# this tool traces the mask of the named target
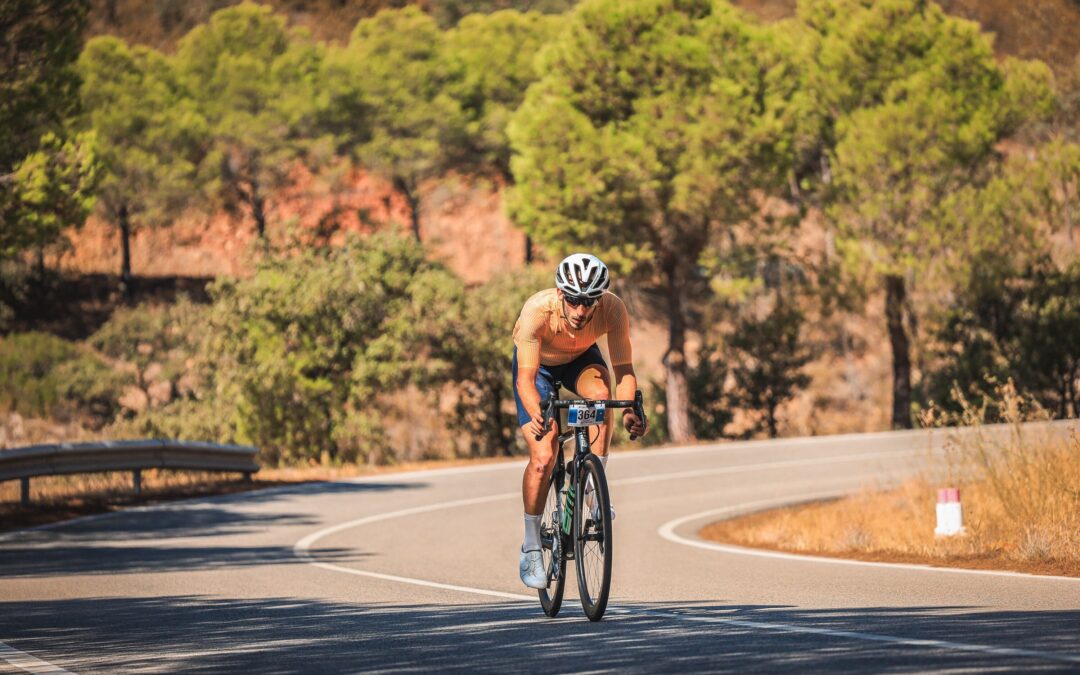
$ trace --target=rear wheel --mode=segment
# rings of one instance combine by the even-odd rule
[[[565,482],[565,472],[561,464],[558,459],[547,493],[547,497],[541,517],[540,534],[543,559],[549,582],[548,588],[538,590],[540,601],[546,616],[555,617],[560,610],[565,586],[566,566],[566,548],[563,543],[558,517],[559,491]]]
[[[575,506],[573,532],[579,591],[584,611],[591,621],[599,621],[605,612],[609,596],[612,561],[612,529],[609,494],[602,464],[595,455],[590,454],[582,461],[576,491],[579,497]]]

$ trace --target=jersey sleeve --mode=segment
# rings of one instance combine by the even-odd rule
[[[613,302],[608,314],[608,335],[607,333],[609,352],[612,366],[631,364],[633,359],[630,337],[629,317],[624,303],[616,296],[612,295]]]
[[[538,368],[540,364],[540,342],[546,322],[546,318],[544,314],[535,304],[530,302],[523,307],[514,331],[514,342],[517,349],[517,357],[519,368]]]

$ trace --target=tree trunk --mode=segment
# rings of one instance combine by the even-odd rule
[[[412,233],[417,242],[421,242],[420,219],[420,200],[415,187],[410,182],[403,178],[396,176],[393,180],[393,185],[405,198],[409,208]]]
[[[526,235],[525,244],[525,264],[531,264],[534,260],[534,252],[533,241],[530,235]]]
[[[497,384],[490,393],[492,423],[497,432],[499,447],[499,454],[505,457],[510,457],[512,453],[510,445],[510,441],[507,437],[504,426],[502,423],[501,400],[502,398],[500,388]]]
[[[689,389],[685,351],[685,320],[682,303],[681,291],[675,262],[666,265],[665,274],[667,278],[669,330],[669,346],[664,358],[666,370],[667,408],[668,432],[672,441],[682,443],[694,440],[689,413]]]
[[[259,183],[254,178],[251,182],[251,202],[252,214],[256,224],[258,238],[265,243],[267,239],[266,234],[266,218],[265,201],[260,191]]]
[[[903,318],[906,292],[904,277],[897,275],[887,275],[885,279],[886,287],[886,318],[893,358],[893,397],[892,428],[897,429],[911,429],[912,425],[910,412],[911,396],[911,378],[910,345]]]
[[[778,403],[770,399],[767,404],[767,422],[769,437],[773,439],[777,438],[778,434],[778,427],[776,419],[776,411],[778,407]]]
[[[124,285],[126,293],[130,290],[130,286],[132,277],[131,268],[131,260],[130,243],[131,231],[129,210],[127,204],[123,204],[118,211],[117,216],[118,224],[120,229],[121,241],[122,262],[121,271],[121,280]]]
[[[40,243],[37,247],[36,256],[36,273],[38,281],[44,281],[45,277],[45,264],[44,245]]]

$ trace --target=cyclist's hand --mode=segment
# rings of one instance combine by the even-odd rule
[[[534,416],[527,426],[527,432],[534,438],[544,435],[543,414],[538,415]]]
[[[623,425],[627,432],[633,436],[640,437],[646,433],[647,429],[647,425],[635,414],[633,410],[628,408],[623,411]]]

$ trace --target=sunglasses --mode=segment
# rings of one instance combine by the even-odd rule
[[[594,306],[599,300],[599,298],[578,297],[566,295],[564,296],[567,303],[574,307],[583,306],[587,308]]]

